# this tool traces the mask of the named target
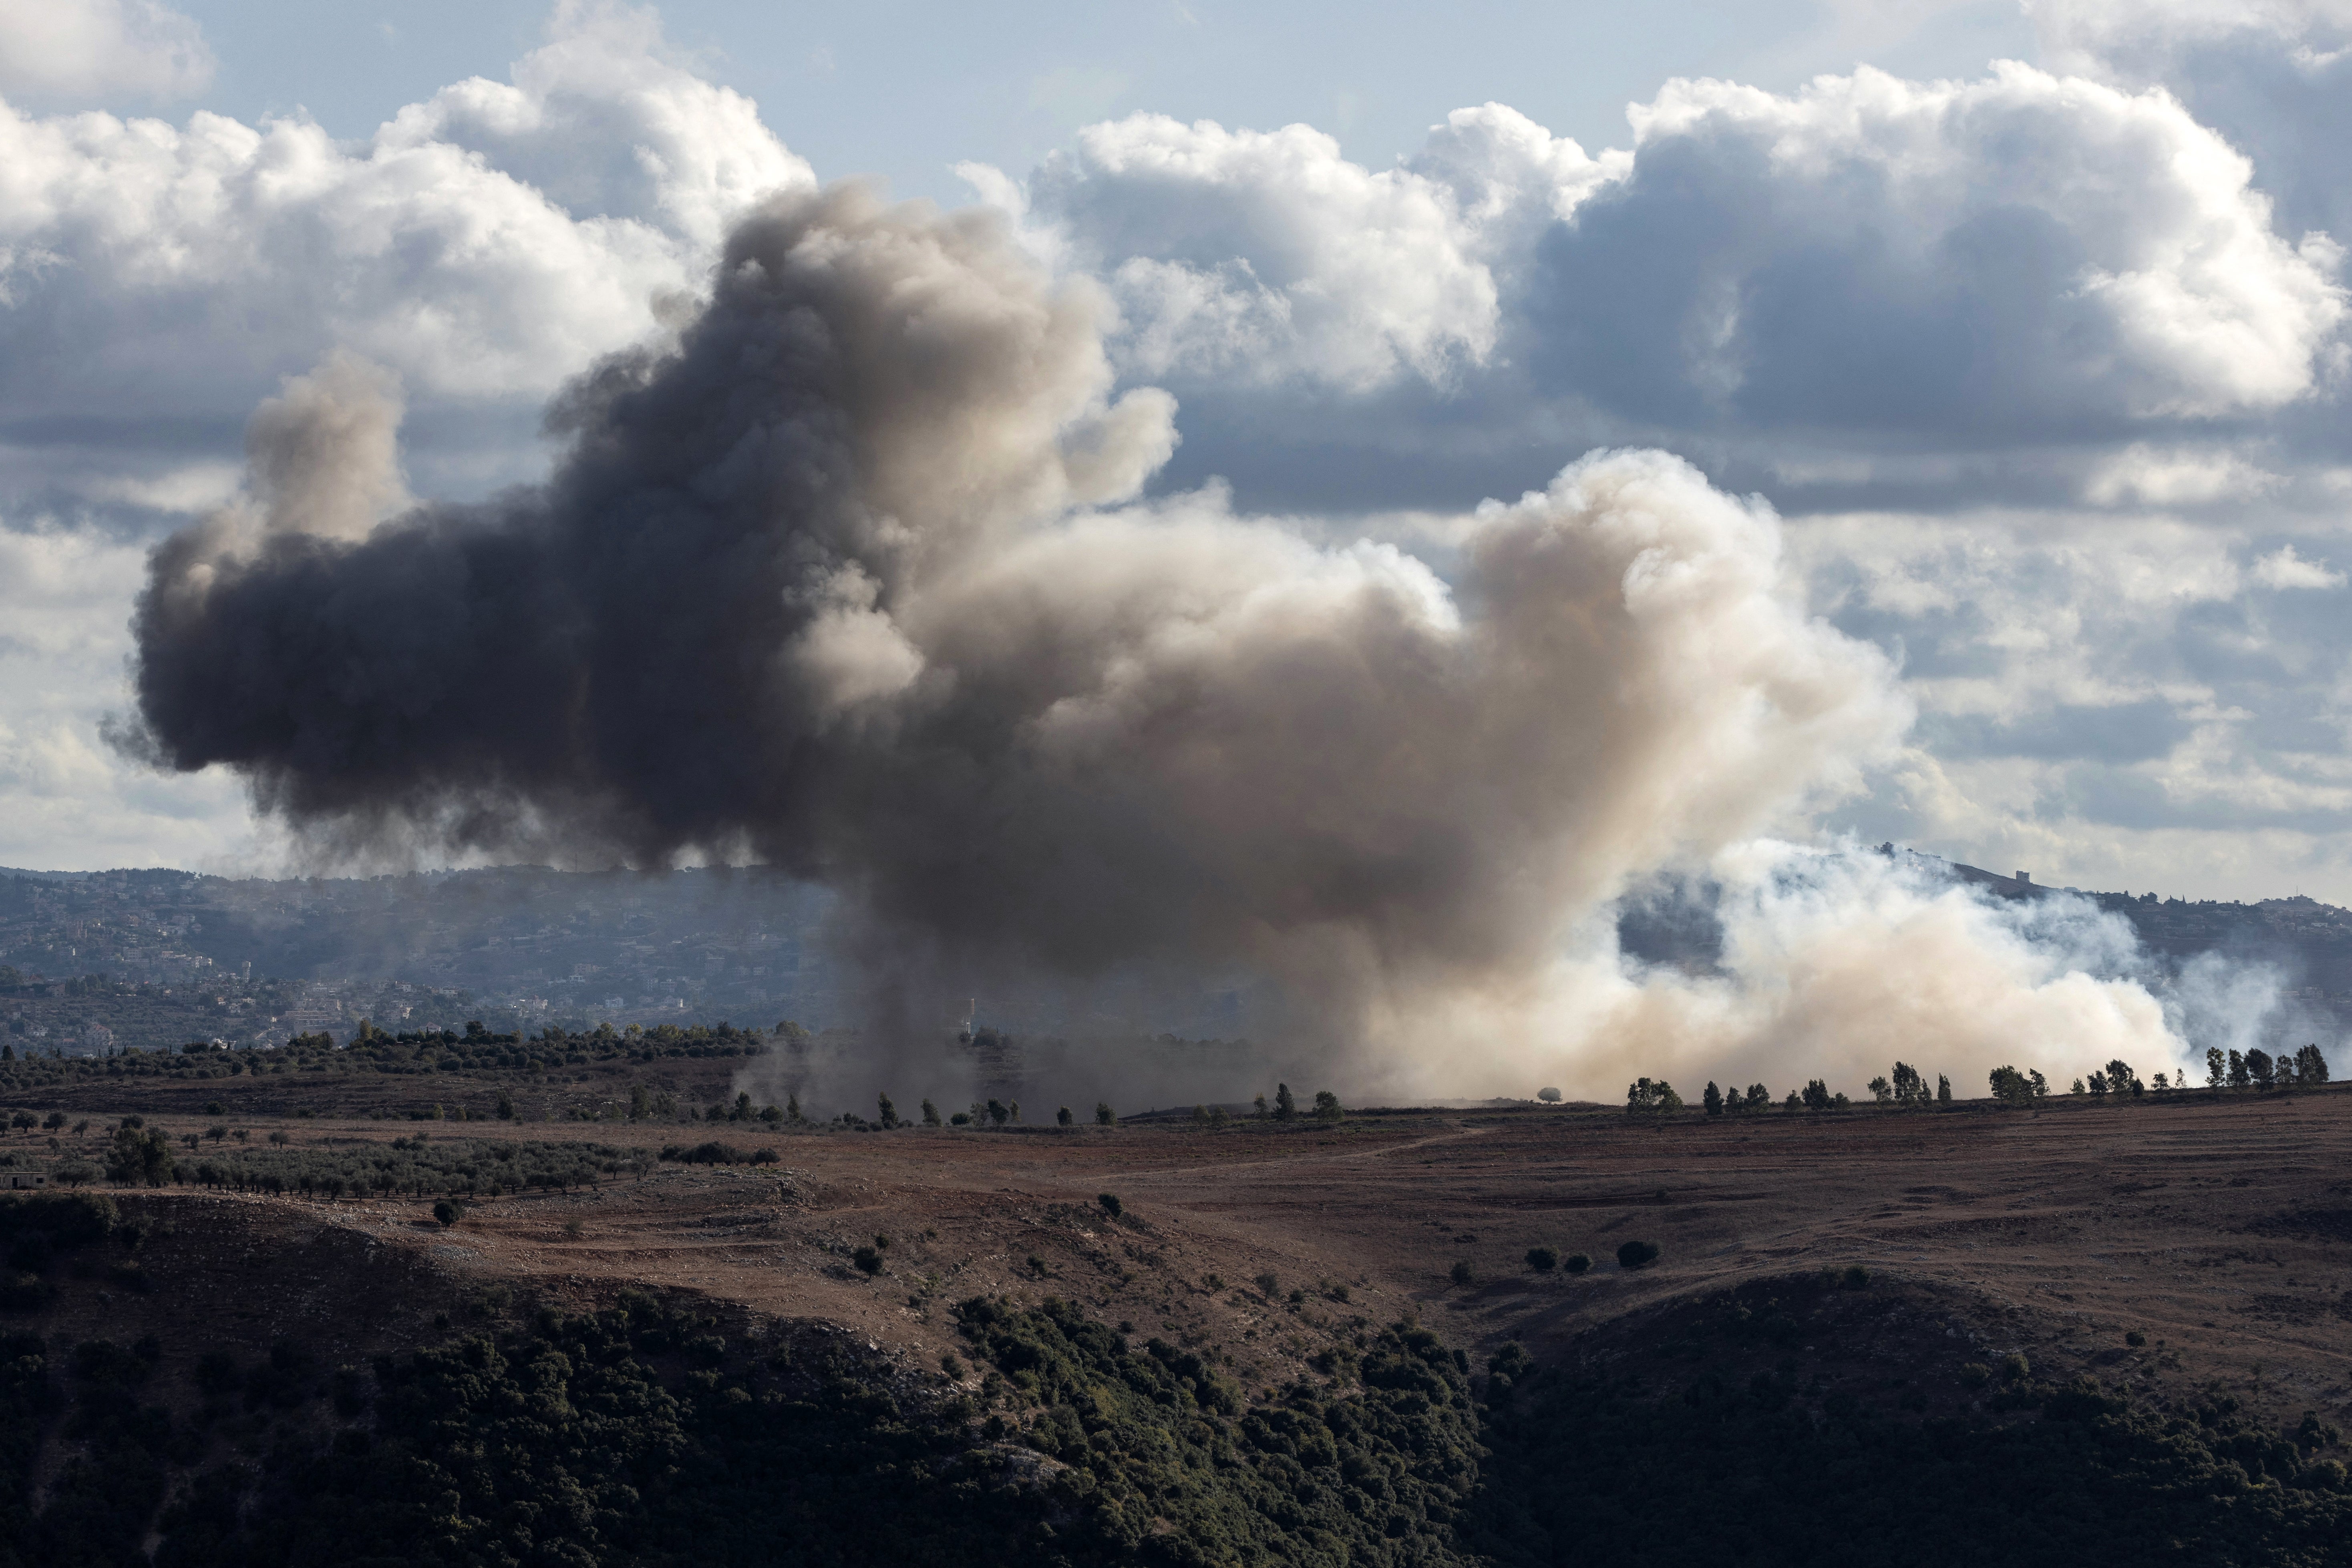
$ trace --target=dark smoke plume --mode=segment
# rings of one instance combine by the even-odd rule
[[[652,865],[692,856],[761,860],[838,888],[876,924],[936,953],[984,953],[1076,974],[1131,960],[1256,967],[1328,1005],[1335,1033],[1537,987],[1565,931],[1639,871],[1732,842],[1885,753],[1908,718],[1884,659],[1806,616],[1782,588],[1776,520],[1661,453],[1594,454],[1545,490],[1460,519],[1457,583],[1383,544],[1327,550],[1278,526],[1231,517],[1217,492],[1121,507],[1173,448],[1173,401],[1149,388],[1111,402],[1098,294],[1042,275],[992,217],[887,207],[852,186],[767,207],[733,234],[705,306],[674,340],[604,362],[565,392],[549,420],[568,446],[550,482],[482,505],[401,507],[390,390],[358,364],[332,363],[256,415],[249,497],[163,545],[137,615],[139,705],[152,752],[181,769],[225,762],[250,779],[259,806],[333,852],[431,847]]]

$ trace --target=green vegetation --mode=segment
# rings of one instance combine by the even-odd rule
[[[1658,1244],[1646,1240],[1633,1239],[1622,1243],[1616,1250],[1617,1260],[1622,1268],[1631,1270],[1644,1268],[1656,1260],[1662,1253]]]
[[[1893,1562],[1927,1568],[2076,1568],[2162,1563],[2299,1565],[2337,1562],[2352,1531],[2352,1498],[2339,1464],[2317,1456],[2338,1437],[2315,1417],[2287,1433],[2263,1427],[2230,1396],[2214,1394],[2165,1415],[2137,1409],[2086,1376],[2063,1385],[2033,1383],[2021,1371],[1989,1398],[1999,1416],[1924,1416],[1925,1403],[1800,1382],[1776,1348],[1796,1334],[1811,1292],[1835,1290],[1834,1281],[1778,1281],[1742,1287],[1679,1328],[1666,1354],[1489,1377],[1483,1441],[1489,1451],[1475,1543],[1511,1567],[1624,1563],[1688,1568],[1730,1563],[1860,1568]],[[1954,1369],[1962,1386],[1986,1388],[1992,1369],[1975,1362]],[[1663,1477],[1703,1506],[1658,1506]]]
[[[1455,1539],[1477,1480],[1476,1415],[1455,1358],[1413,1323],[1356,1336],[1328,1386],[1302,1383],[1255,1402],[1204,1358],[1158,1340],[1139,1348],[1057,1299],[1033,1309],[973,1299],[956,1310],[985,1376],[981,1392],[899,1375],[846,1336],[782,1326],[765,1341],[724,1338],[719,1323],[630,1294],[614,1310],[469,1334],[373,1368],[327,1368],[289,1343],[248,1367],[215,1352],[196,1368],[205,1406],[185,1420],[141,1404],[157,1349],[87,1343],[68,1358],[72,1415],[59,1427],[57,1369],[37,1338],[0,1343],[0,1568],[130,1563],[161,1508],[157,1568],[296,1563],[857,1564],[1359,1563],[1436,1568],[1469,1562]],[[239,1406],[251,1413],[314,1413],[324,1421],[286,1426],[257,1466],[215,1459],[212,1431]],[[76,1448],[35,1509],[28,1486],[45,1446],[65,1437]],[[164,1507],[166,1463],[194,1472]]]
[[[1657,1116],[1678,1112],[1684,1108],[1684,1102],[1669,1083],[1663,1079],[1654,1081],[1643,1076],[1628,1087],[1627,1113],[1635,1116]]]
[[[201,1406],[173,1415],[150,1403],[160,1346],[0,1338],[0,1568],[136,1563],[152,1531],[154,1568],[333,1563],[645,1565],[996,1563],[1056,1567],[1362,1564],[1374,1568],[1569,1568],[1569,1564],[1962,1565],[2315,1564],[2336,1561],[2352,1523],[2338,1430],[2315,1415],[2280,1429],[2216,1391],[2160,1414],[2137,1409],[2091,1379],[2036,1383],[2021,1356],[1954,1365],[1944,1375],[1988,1414],[1942,1413],[1892,1387],[1799,1379],[1786,1347],[1832,1339],[1843,1321],[1873,1338],[1894,1301],[1827,1272],[1747,1284],[1685,1309],[1648,1349],[1549,1367],[1514,1343],[1487,1357],[1483,1376],[1410,1317],[1377,1331],[1359,1320],[1310,1359],[1321,1376],[1255,1392],[1232,1380],[1213,1352],[1115,1333],[1075,1301],[969,1299],[954,1309],[969,1356],[943,1355],[939,1379],[821,1325],[732,1323],[630,1292],[604,1312],[508,1313],[503,1290],[477,1301],[478,1327],[414,1354],[341,1367],[289,1340],[251,1360],[214,1349],[194,1367]],[[46,1195],[0,1205],[0,1240],[41,1236],[52,1257],[125,1232],[103,1197]],[[1662,1479],[1706,1506],[1663,1506]],[[887,1237],[856,1253],[878,1272]]]
[[[173,1167],[172,1180],[229,1191],[302,1195],[332,1198],[370,1195],[474,1196],[595,1186],[602,1181],[645,1170],[640,1153],[609,1145],[567,1142],[521,1142],[435,1139],[423,1133],[384,1143],[226,1148]]]

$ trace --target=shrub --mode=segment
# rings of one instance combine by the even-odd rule
[[[1662,1252],[1658,1245],[1650,1241],[1635,1239],[1625,1242],[1617,1249],[1616,1256],[1621,1267],[1630,1270],[1646,1267],[1657,1260]]]
[[[1563,1261],[1562,1266],[1567,1273],[1573,1275],[1580,1275],[1588,1271],[1591,1266],[1591,1260],[1588,1255],[1580,1252],[1570,1254]]]
[[[1998,1367],[2004,1380],[2012,1383],[2021,1383],[2029,1379],[2031,1375],[2030,1364],[2022,1353],[2013,1352],[2002,1358]]]
[[[1070,1107],[1063,1106],[1056,1111],[1056,1122],[1058,1125],[1066,1127],[1072,1125],[1074,1122],[1074,1116]]]
[[[1528,1268],[1538,1272],[1549,1272],[1557,1267],[1559,1259],[1557,1251],[1549,1246],[1538,1245],[1528,1249],[1525,1256]]]
[[[455,1201],[444,1198],[434,1203],[432,1211],[435,1218],[445,1228],[454,1226],[462,1216],[462,1210]]]
[[[1546,1103],[1555,1104],[1560,1103],[1563,1097],[1561,1091],[1555,1087],[1548,1087],[1538,1090],[1538,1099]]]
[[[1862,1265],[1856,1264],[1846,1267],[1840,1275],[1838,1282],[1841,1289],[1851,1291],[1863,1291],[1869,1287],[1871,1277],[1869,1270]]]
[[[2137,1348],[2146,1346],[2147,1337],[2144,1332],[2134,1330],[2126,1332],[2125,1338],[2126,1345]]]
[[[1334,1092],[1327,1090],[1316,1092],[1314,1102],[1314,1115],[1318,1119],[1326,1121],[1339,1121],[1345,1115],[1339,1101]]]
[[[1449,1271],[1449,1278],[1455,1286],[1466,1286],[1474,1281],[1475,1273],[1472,1264],[1466,1260],[1454,1261]]]
[[[1095,1111],[1095,1121],[1097,1125],[1106,1126],[1115,1125],[1118,1120],[1116,1113],[1107,1102],[1098,1102]]]
[[[870,1246],[860,1246],[855,1249],[852,1255],[852,1261],[860,1271],[870,1276],[878,1274],[882,1267],[882,1257],[877,1249]]]
[[[1262,1294],[1270,1299],[1278,1294],[1279,1283],[1277,1275],[1269,1270],[1255,1276],[1254,1281],[1257,1286]]]
[[[1097,1203],[1107,1216],[1114,1219],[1120,1218],[1123,1212],[1122,1201],[1114,1194],[1106,1191],[1097,1195]]]
[[[1981,1387],[1990,1381],[1992,1375],[1991,1367],[1982,1363],[1971,1362],[1963,1364],[1959,1370],[1959,1377],[1964,1385],[1972,1388]]]

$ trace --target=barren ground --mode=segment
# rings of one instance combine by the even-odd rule
[[[256,1351],[289,1333],[355,1357],[438,1334],[492,1286],[584,1305],[635,1285],[708,1297],[728,1317],[824,1319],[927,1368],[957,1345],[947,1305],[979,1292],[1076,1298],[1108,1322],[1222,1350],[1254,1389],[1297,1374],[1333,1331],[1412,1311],[1473,1351],[1517,1338],[1541,1358],[1640,1354],[1673,1341],[1676,1305],[1740,1281],[1864,1265],[1874,1292],[1905,1300],[1870,1342],[1785,1347],[1803,1373],[1892,1387],[1906,1375],[1941,1404],[1975,1399],[1959,1369],[2021,1350],[2042,1376],[2084,1370],[2155,1394],[2219,1384],[2279,1419],[2309,1408],[2352,1426],[2352,1088],[2289,1096],[2053,1104],[2042,1112],[1761,1113],[1647,1124],[1601,1110],[1356,1113],[1338,1126],[1131,1122],[1116,1128],[772,1132],[751,1125],[432,1124],[435,1138],[579,1138],[646,1149],[711,1136],[778,1150],[777,1166],[656,1166],[592,1191],[492,1198],[445,1230],[424,1200],[320,1202],[168,1190],[119,1197],[162,1230],[144,1252],[158,1289],[128,1293],[95,1271],[67,1281],[41,1332],[124,1340],[162,1327],[173,1365],[216,1343]],[[405,1136],[415,1124],[357,1119],[280,1123],[299,1145]],[[1538,1242],[1595,1260],[1589,1274],[1534,1273],[1523,1255]],[[1622,1270],[1614,1249],[1635,1237],[1663,1248],[1655,1266]],[[878,1276],[851,1267],[851,1249],[887,1236]],[[1096,1202],[1108,1190],[1127,1210],[1113,1222]]]

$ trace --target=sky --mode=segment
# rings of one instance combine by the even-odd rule
[[[1667,453],[1773,524],[1744,543],[1777,606],[1883,658],[1890,687],[1757,829],[1798,841],[1888,840],[2048,883],[2201,897],[2352,896],[2347,351],[2352,5],[2294,3],[1324,6],[929,6],[412,5],[395,8],[0,0],[0,865],[272,870],[293,862],[288,831],[228,767],[160,771],[126,735],[132,612],[158,542],[259,490],[245,462],[254,411],[341,353],[380,368],[398,389],[399,467],[386,497],[470,503],[549,472],[548,401],[604,358],[673,330],[741,215],[772,195],[874,175],[896,196],[996,211],[1037,267],[1097,291],[1111,400],[1152,388],[1171,397],[1171,450],[1141,483],[1147,505],[1200,497],[1333,546],[1401,550],[1460,586],[1489,497],[1507,509],[1598,448]]]

